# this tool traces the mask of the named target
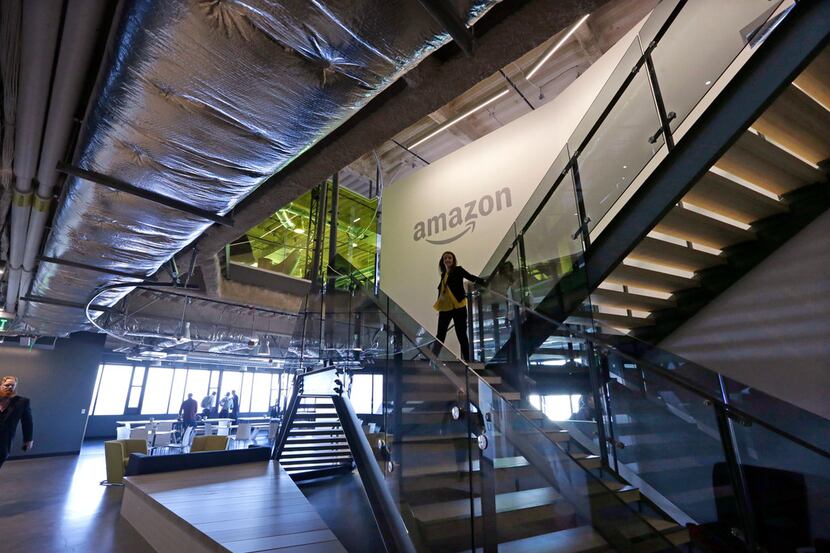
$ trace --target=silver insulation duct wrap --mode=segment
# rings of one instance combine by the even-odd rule
[[[416,0],[132,0],[125,5],[80,136],[73,163],[83,169],[103,174],[218,214],[226,214],[260,184],[349,118],[384,88],[450,38]],[[150,275],[209,227],[209,221],[74,177],[68,179],[44,251],[46,256],[139,275]],[[130,279],[43,262],[32,282],[31,295],[83,305],[102,286]],[[89,328],[83,310],[27,301],[17,329],[35,334],[62,335]],[[449,4],[468,23],[476,19],[497,0],[455,0]],[[123,289],[98,301],[112,306],[127,292]]]

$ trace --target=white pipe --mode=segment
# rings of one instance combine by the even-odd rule
[[[20,281],[19,296],[24,297],[28,291],[47,220],[54,188],[58,180],[57,163],[63,159],[72,130],[74,116],[84,85],[95,44],[107,4],[106,0],[70,0],[66,15],[44,138],[37,173],[38,188],[32,203],[22,262],[23,274]]]
[[[21,32],[21,55],[15,136],[14,170],[15,178],[12,205],[12,217],[10,234],[9,281],[4,310],[14,312],[18,295],[22,264],[32,196],[32,183],[37,166],[49,93],[49,88],[61,15],[61,3],[53,0],[26,0],[23,4]]]

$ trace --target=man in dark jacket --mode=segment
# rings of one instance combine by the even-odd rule
[[[10,452],[18,423],[22,424],[23,434],[23,450],[27,451],[33,447],[33,423],[29,399],[15,394],[19,380],[16,376],[4,376],[0,382],[0,467]]]
[[[240,399],[235,390],[233,390],[232,393],[233,404],[233,408],[230,416],[236,423],[238,420],[240,409]]]
[[[196,427],[196,415],[198,407],[197,401],[193,399],[193,393],[188,393],[187,399],[182,402],[179,411],[179,415],[182,419],[183,426],[182,430],[183,430],[190,426]]]

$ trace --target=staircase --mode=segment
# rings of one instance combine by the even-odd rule
[[[593,292],[590,299],[594,320],[653,343],[662,339],[802,228],[830,207],[830,189],[827,183],[827,172],[830,159],[830,50],[825,49],[775,100],[703,176],[693,184],[683,197]]]
[[[356,466],[345,435],[330,395],[298,394],[292,401],[292,406],[287,413],[285,426],[281,429],[275,450],[275,458],[295,481],[299,481],[352,472]]]
[[[388,472],[390,460],[393,469],[387,480],[392,485],[419,550],[441,552],[465,551],[468,547],[471,530],[476,536],[476,544],[483,541],[485,508],[482,504],[482,486],[492,485],[495,518],[486,524],[497,529],[498,550],[516,552],[569,551],[574,552],[615,551],[590,523],[511,443],[512,437],[497,430],[487,435],[497,443],[497,456],[493,461],[493,473],[487,484],[482,477],[481,462],[475,429],[471,433],[467,418],[453,419],[452,408],[461,404],[445,378],[428,361],[399,361],[396,366],[395,383],[388,388],[389,398],[399,398],[400,412],[390,409],[387,417],[400,417],[391,424],[395,432],[371,436],[372,440],[386,439],[378,453],[377,460]],[[554,424],[491,371],[477,365],[481,377],[534,424],[524,433],[530,435],[541,429],[553,447],[596,476],[589,484],[583,499],[596,510],[620,508],[620,501],[639,513],[648,526],[646,531],[633,523],[626,537],[635,551],[659,551],[671,544],[687,544],[689,537],[685,529],[667,517],[640,495],[639,491],[602,467],[599,458],[571,439],[568,432]],[[652,539],[655,530],[669,540],[663,543]],[[447,363],[456,372],[461,363]],[[471,529],[471,492],[473,516]]]

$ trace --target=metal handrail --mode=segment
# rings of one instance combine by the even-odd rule
[[[375,459],[372,449],[348,398],[341,395],[332,395],[331,399],[333,403],[354,459],[370,504],[376,524],[383,538],[384,545],[389,553],[415,553],[415,548],[409,536],[397,505],[393,499]]]

